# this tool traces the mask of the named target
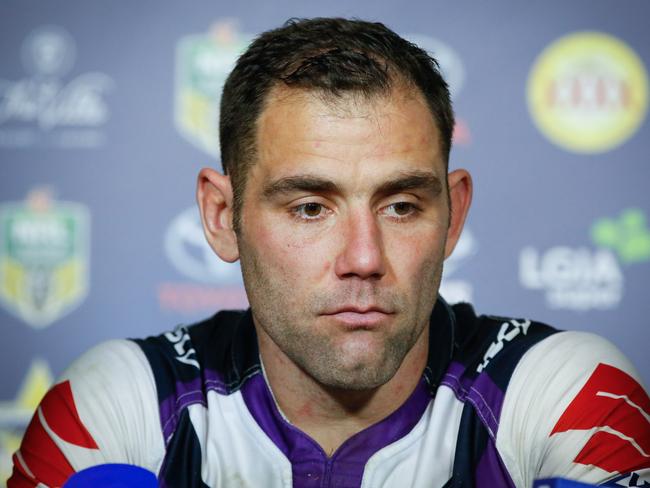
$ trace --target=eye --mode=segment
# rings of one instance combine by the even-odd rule
[[[388,216],[397,219],[403,219],[413,215],[419,210],[413,203],[407,202],[397,202],[387,206],[383,208],[383,213]]]
[[[291,211],[298,219],[307,220],[317,220],[323,217],[326,212],[326,208],[321,204],[313,202],[309,202],[297,206],[292,208]]]

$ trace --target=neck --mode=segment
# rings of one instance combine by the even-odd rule
[[[290,360],[261,328],[257,328],[260,351],[267,379],[278,406],[291,423],[314,439],[330,457],[349,437],[380,421],[395,411],[408,399],[420,380],[427,361],[428,351],[428,326],[423,332],[413,347],[405,357],[397,372],[387,383],[369,390],[350,390],[331,387],[321,384]]]

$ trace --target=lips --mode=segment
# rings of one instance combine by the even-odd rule
[[[366,308],[354,307],[343,307],[324,315],[344,324],[353,327],[362,327],[364,328],[375,327],[379,325],[392,315],[391,313],[378,307],[370,307]]]

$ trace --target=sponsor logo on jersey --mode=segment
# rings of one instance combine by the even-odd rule
[[[177,44],[176,55],[175,122],[178,131],[187,141],[209,154],[218,157],[220,152],[219,147],[219,108],[222,89],[228,75],[234,66],[237,58],[246,48],[252,36],[238,32],[234,20],[221,20],[213,25],[208,33],[192,35],[181,38]]]
[[[173,346],[176,353],[176,360],[182,363],[195,367],[197,369],[201,369],[196,358],[196,350],[192,347],[187,347],[188,343],[191,344],[190,337],[185,328],[179,328],[177,330],[165,333],[165,337]]]
[[[515,319],[509,321],[502,324],[495,340],[489,347],[484,355],[482,363],[477,368],[476,372],[481,373],[483,370],[489,363],[503,348],[506,343],[511,341],[521,334],[526,335],[531,324],[531,320],[524,320],[520,321]]]
[[[227,263],[222,261],[209,246],[204,235],[198,208],[194,206],[185,210],[173,219],[167,229],[164,240],[166,256],[177,272],[190,281],[178,282],[165,282],[160,284],[158,292],[161,309],[185,313],[212,311],[219,309],[247,307],[247,301],[243,285],[239,263]]]
[[[454,279],[453,276],[460,267],[468,260],[478,252],[478,244],[470,228],[465,227],[453,252],[445,261],[443,268],[443,275],[440,287],[440,294],[450,303],[469,302],[473,302],[473,285],[469,281],[461,279]]]
[[[455,101],[458,97],[463,87],[465,80],[465,67],[459,54],[449,45],[437,39],[421,34],[409,34],[404,37],[421,48],[425,50],[438,62],[441,73],[449,86],[451,98]],[[471,133],[467,122],[461,117],[457,115],[453,136],[453,143],[459,145],[469,144],[471,141]]]
[[[30,193],[26,202],[13,202],[0,205],[0,303],[5,309],[33,327],[42,328],[51,324],[76,308],[84,299],[88,290],[88,269],[89,213],[86,207],[77,203],[53,201],[48,189],[37,189]]]
[[[101,72],[88,72],[72,78],[66,77],[74,65],[76,50],[75,42],[67,31],[58,26],[48,25],[36,29],[28,35],[22,46],[22,60],[28,76],[18,80],[0,80],[0,146],[24,147],[38,145],[65,147],[94,147],[105,143],[105,135],[101,129],[110,116],[105,100],[106,94],[114,88],[114,82],[110,77]]]
[[[621,302],[624,291],[624,278],[623,267],[650,261],[650,231],[647,226],[645,215],[640,209],[631,208],[623,211],[618,218],[600,218],[592,226],[590,231],[592,242],[597,247],[579,246],[581,247],[557,246],[541,251],[530,245],[521,250],[519,260],[519,282],[526,288],[536,290],[544,290],[547,305],[551,308],[581,311],[593,309],[603,310],[616,308]]]
[[[0,480],[7,480],[11,473],[12,467],[11,455],[18,450],[26,427],[35,410],[43,397],[53,382],[53,376],[46,362],[39,359],[34,359],[30,366],[15,398],[8,401],[0,401]]]
[[[581,153],[599,153],[607,151],[625,142],[636,132],[645,117],[648,100],[648,83],[646,71],[641,60],[635,52],[622,41],[608,34],[593,32],[579,32],[562,37],[548,46],[536,60],[529,76],[527,88],[528,106],[533,119],[540,131],[555,144],[570,151]]]
[[[587,441],[573,461],[580,464],[596,466],[608,472],[624,473],[650,467],[650,399],[638,382],[624,371],[609,365],[600,363],[596,368],[584,386],[568,406],[551,432],[551,436],[565,432],[578,431],[580,435],[587,437]]]

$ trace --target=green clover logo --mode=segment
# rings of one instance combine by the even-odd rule
[[[631,208],[623,211],[618,219],[612,218],[605,218],[597,220],[591,228],[591,239],[598,246],[612,249],[616,252],[622,262],[628,264],[646,261],[650,260],[650,231],[647,226],[646,217],[641,209]]]

